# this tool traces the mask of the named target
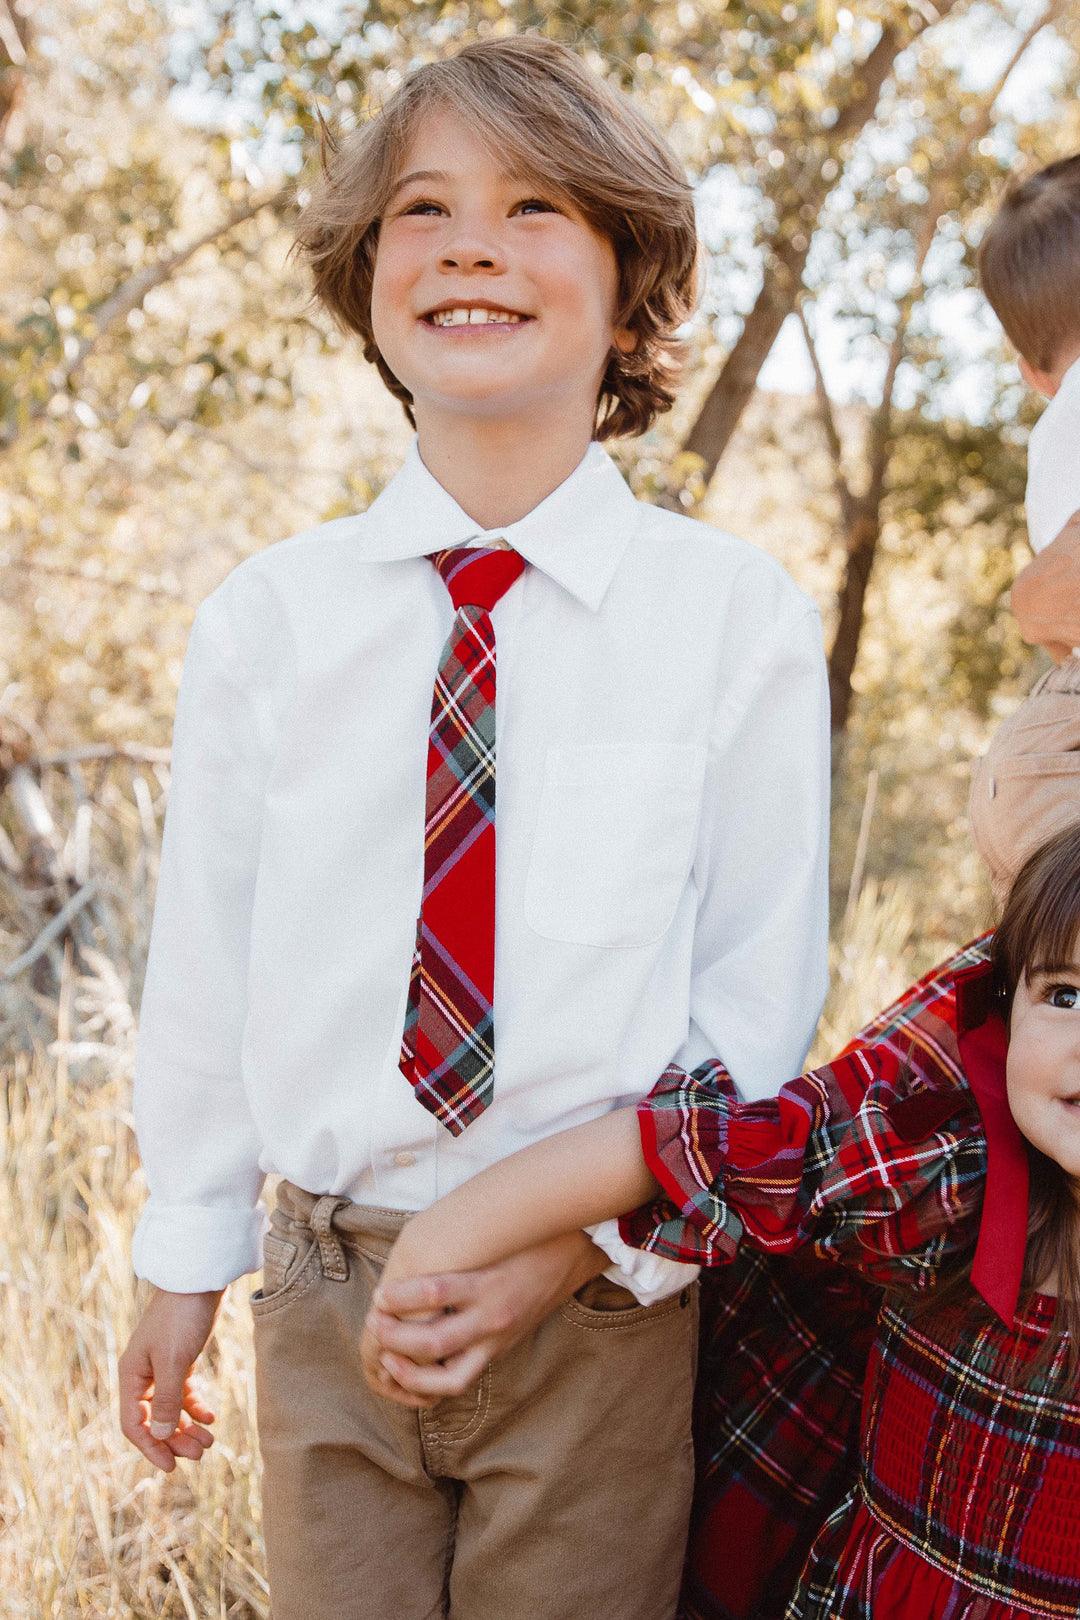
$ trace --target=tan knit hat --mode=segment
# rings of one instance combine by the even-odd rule
[[[1022,705],[998,729],[987,752],[973,766],[968,814],[973,838],[989,873],[997,898],[1001,902],[1024,859],[1049,837],[1080,818],[1080,657],[1075,657],[1045,674]]]

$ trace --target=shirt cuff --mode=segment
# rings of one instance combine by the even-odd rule
[[[651,1305],[666,1298],[692,1283],[699,1276],[700,1266],[669,1259],[657,1254],[630,1247],[620,1236],[618,1219],[611,1219],[585,1229],[595,1244],[605,1252],[613,1264],[602,1273],[609,1280],[629,1290],[641,1305]]]
[[[268,1220],[262,1207],[242,1208],[156,1205],[152,1199],[147,1204],[134,1235],[133,1256],[135,1274],[167,1292],[194,1293],[222,1289],[241,1275],[259,1270],[262,1263],[262,1238]]]

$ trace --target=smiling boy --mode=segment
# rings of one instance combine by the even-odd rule
[[[637,502],[597,440],[642,430],[670,403],[676,331],[691,309],[696,248],[691,192],[672,155],[636,110],[554,43],[518,38],[485,41],[420,70],[335,156],[299,225],[318,298],[362,344],[418,430],[402,470],[369,509],[281,543],[242,564],[198,611],[177,709],[173,780],[140,1035],[135,1114],[151,1194],[136,1238],[136,1270],[157,1289],[120,1366],[123,1431],[161,1469],[203,1454],[211,1417],[188,1383],[226,1284],[260,1264],[257,1198],[264,1173],[284,1176],[263,1253],[263,1287],[253,1300],[267,1547],[275,1620],[670,1620],[676,1602],[692,1481],[690,1418],[696,1338],[696,1270],[622,1244],[615,1222],[528,1250],[479,1279],[487,1311],[506,1331],[462,1340],[475,1375],[455,1393],[427,1407],[377,1372],[367,1386],[360,1337],[382,1269],[409,1216],[514,1150],[645,1095],[672,1058],[688,1067],[720,1055],[748,1096],[769,1095],[800,1065],[825,989],[827,698],[817,612],[772,560],[725,534]]]

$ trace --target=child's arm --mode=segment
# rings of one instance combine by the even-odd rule
[[[408,1277],[447,1271],[469,1271],[491,1266],[523,1250],[635,1208],[658,1195],[658,1185],[645,1163],[635,1108],[620,1108],[584,1125],[555,1134],[492,1165],[415,1216],[405,1225],[384,1271],[384,1285]]]
[[[1080,643],[1080,512],[1076,512],[1049,546],[1033,559],[1016,578],[1011,591],[1011,606],[1025,641],[1045,648],[1058,664],[1063,662]]]
[[[257,715],[258,688],[233,648],[218,592],[201,607],[192,631],[178,699],[173,746],[173,770],[137,1049],[134,1102],[137,1136],[150,1194],[133,1242],[135,1271],[158,1289],[121,1361],[122,1432],[158,1467],[171,1471],[175,1455],[197,1459],[210,1436],[198,1427],[210,1417],[188,1391],[189,1372],[208,1335],[224,1285],[260,1265],[260,1139],[243,1084],[240,1056],[247,998],[248,936],[269,755]],[[161,1427],[172,1419],[175,1433],[166,1443]]]
[[[378,1394],[416,1408],[467,1388],[489,1361],[506,1350],[608,1264],[607,1256],[589,1242],[581,1228],[634,1207],[657,1195],[658,1185],[644,1162],[635,1109],[624,1107],[585,1125],[556,1134],[498,1162],[409,1220],[393,1249],[365,1328],[362,1348],[368,1380]]]
[[[722,1264],[742,1244],[784,1254],[810,1244],[883,1283],[923,1285],[946,1249],[968,1241],[982,1194],[987,1149],[979,1108],[961,1076],[899,1054],[890,1039],[854,1048],[830,1064],[787,1083],[776,1099],[739,1103],[719,1065],[707,1065],[689,1075],[672,1067],[647,1101],[551,1137],[497,1163],[411,1220],[402,1232],[384,1274],[384,1287],[426,1272],[482,1266],[527,1246],[667,1195],[701,1237],[701,1258]],[[653,1144],[646,1161],[637,1115],[646,1115]]]

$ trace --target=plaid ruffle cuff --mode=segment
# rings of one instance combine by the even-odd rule
[[[689,1074],[672,1065],[637,1109],[643,1152],[665,1196],[621,1219],[620,1233],[628,1244],[676,1259],[715,1267],[731,1260],[741,1244],[784,1255],[810,1244],[819,1257],[853,1265],[875,1284],[921,1290],[932,1285],[944,1259],[975,1241],[986,1170],[986,1142],[978,1108],[959,1068],[883,1042],[853,1052],[787,1084],[773,1100],[739,1103],[730,1076],[719,1062],[711,1061]]]
[[[743,1230],[741,1221],[720,1195],[715,1169],[725,1160],[730,1106],[737,1100],[733,1083],[722,1063],[712,1061],[689,1073],[672,1064],[638,1107],[638,1118],[645,1159],[667,1196],[620,1218],[619,1234],[627,1244],[674,1259],[713,1267],[733,1259]]]

